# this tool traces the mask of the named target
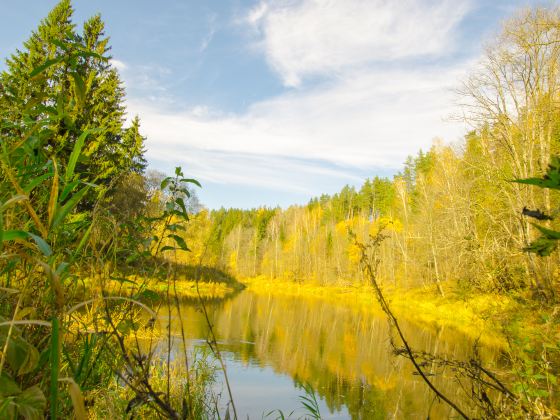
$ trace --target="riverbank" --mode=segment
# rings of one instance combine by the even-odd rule
[[[407,290],[391,287],[384,287],[385,295],[396,315],[421,324],[455,329],[473,339],[478,340],[483,344],[505,349],[508,345],[508,339],[517,339],[520,335],[537,338],[552,331],[552,335],[556,334],[560,341],[560,334],[546,323],[556,322],[554,316],[558,311],[556,307],[543,305],[520,293],[502,294],[466,293],[444,283],[444,296],[441,296],[435,287],[416,288]],[[274,280],[263,277],[240,279],[250,290],[256,293],[303,297],[322,300],[363,310],[380,312],[381,310],[371,286],[329,286],[297,283],[284,280]]]
[[[93,291],[103,289],[104,294],[119,296],[130,296],[142,301],[157,301],[166,298],[168,291],[170,297],[175,298],[175,296],[180,300],[194,300],[200,298],[205,300],[224,299],[236,293],[244,287],[242,284],[234,284],[218,281],[199,281],[197,286],[197,282],[193,280],[184,278],[180,278],[175,281],[168,282],[155,278],[146,278],[134,275],[129,275],[118,278],[104,279],[102,282],[98,281],[93,281],[89,278],[84,280],[84,289],[89,295]]]

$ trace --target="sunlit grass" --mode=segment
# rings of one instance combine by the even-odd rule
[[[198,291],[197,288],[197,282],[193,280],[183,279],[174,281],[170,280],[163,281],[156,278],[145,278],[133,275],[129,275],[118,279],[107,279],[103,280],[103,289],[107,294],[126,295],[138,295],[139,299],[157,300],[165,298],[169,289],[171,296],[176,296],[180,299],[197,299],[200,297],[204,299],[221,299],[234,293],[235,289],[232,285],[222,282],[216,282],[210,281],[198,282]],[[98,280],[95,281],[90,278],[86,278],[83,283],[87,292],[95,288]]]
[[[519,309],[512,298],[505,295],[499,296],[492,294],[471,294],[468,298],[464,298],[449,287],[446,297],[441,297],[434,288],[418,288],[406,290],[392,287],[386,287],[385,291],[390,302],[395,311],[401,316],[416,323],[448,327],[456,330],[473,339],[477,339],[484,345],[503,348],[507,347],[507,341],[501,332],[498,324],[507,314]],[[256,278],[242,279],[248,288],[255,293],[304,297],[310,299],[316,299],[382,314],[373,293],[373,289],[368,285],[346,286],[328,286],[309,283],[300,284],[285,280],[271,279],[261,276]]]

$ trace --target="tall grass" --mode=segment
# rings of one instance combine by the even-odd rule
[[[173,255],[189,250],[180,233],[185,230],[188,217],[185,200],[189,193],[188,184],[199,184],[194,180],[186,178],[178,167],[174,177],[165,178],[160,187],[166,191],[166,200],[152,212],[139,211],[124,221],[110,204],[111,194],[120,179],[105,188],[85,181],[79,170],[79,162],[88,159],[85,150],[87,137],[105,130],[102,126],[86,130],[79,136],[66,160],[59,159],[50,145],[62,119],[69,125],[72,117],[65,113],[67,103],[62,102],[49,108],[38,102],[29,104],[19,121],[2,121],[2,138],[0,144],[0,305],[0,418],[40,419],[48,414],[50,419],[93,416],[98,418],[116,415],[141,415],[171,418],[201,418],[214,416],[218,406],[210,387],[215,377],[215,369],[207,357],[187,352],[188,344],[184,333],[179,340],[157,328],[158,306],[179,307],[175,289],[176,271]],[[142,279],[121,295],[107,292],[108,281],[127,279],[119,271],[124,266],[133,267]],[[152,309],[141,301],[148,290],[144,278],[156,278],[167,287],[166,296]],[[33,71],[32,77],[38,77],[53,64],[64,63],[70,64],[77,58],[62,51],[60,56]],[[81,44],[79,51],[83,59],[96,55]],[[182,349],[181,365],[171,357],[178,346]],[[157,353],[162,339],[167,340],[166,355]],[[79,79],[75,83],[81,87],[86,81]]]

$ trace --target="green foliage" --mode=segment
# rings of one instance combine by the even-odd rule
[[[18,51],[7,60],[7,68],[0,76],[3,93],[0,97],[0,132],[6,142],[12,144],[24,134],[23,118],[29,118],[36,121],[50,120],[49,131],[41,146],[52,161],[67,168],[64,179],[69,184],[75,171],[80,173],[81,180],[109,187],[115,177],[129,171],[142,173],[145,168],[143,138],[139,133],[139,120],[135,117],[130,128],[124,128],[124,91],[117,72],[110,64],[108,40],[104,35],[104,25],[99,16],[95,16],[85,22],[82,33],[78,34],[72,21],[73,10],[68,0],[63,0],[56,6],[24,45],[23,49]],[[30,133],[28,147],[37,148],[35,133]],[[90,194],[82,204],[91,206],[95,198]]]
[[[531,223],[542,235],[530,243],[524,250],[534,253],[542,257],[551,255],[557,248],[560,237],[560,231],[555,230],[539,225]],[[560,190],[560,157],[553,155],[547,171],[545,175],[539,178],[518,179],[513,182],[536,186],[543,189]],[[540,220],[545,219],[552,219],[538,210],[534,211],[524,209],[523,214]]]
[[[70,417],[73,410],[78,418],[84,418],[83,390],[98,389],[117,375],[130,356],[118,336],[139,329],[135,319],[114,319],[107,311],[103,319],[115,328],[100,335],[73,331],[76,320],[68,315],[89,302],[77,303],[84,293],[79,281],[85,274],[105,276],[131,257],[159,262],[153,257],[164,249],[189,251],[185,239],[180,234],[189,218],[185,199],[191,195],[187,185],[201,185],[195,180],[186,178],[178,167],[174,177],[164,179],[168,192],[163,211],[151,218],[146,216],[144,138],[139,134],[139,118],[134,119],[131,128],[124,129],[123,91],[117,73],[108,63],[107,40],[103,35],[103,24],[98,16],[86,21],[82,35],[76,35],[71,19],[73,12],[69,1],[61,1],[25,45],[25,49],[13,55],[0,79],[0,241],[0,418],[42,419],[48,411],[50,419]],[[148,308],[130,298],[122,297],[129,307]],[[131,194],[132,187],[139,185],[139,195]],[[161,228],[163,235],[153,238],[154,231]],[[103,231],[108,225],[112,229],[109,235]],[[100,295],[101,302],[113,298]]]

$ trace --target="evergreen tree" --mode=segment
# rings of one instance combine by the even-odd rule
[[[124,128],[124,90],[117,71],[110,64],[108,39],[104,34],[104,24],[98,14],[84,23],[82,34],[77,34],[75,26],[72,22],[73,9],[69,0],[62,0],[48,15],[25,43],[22,50],[17,50],[7,61],[7,70],[0,74],[0,116],[7,124],[2,128],[4,136],[15,139],[24,135],[18,129],[18,123],[28,106],[40,104],[35,120],[42,120],[49,114],[51,122],[54,113],[56,123],[50,127],[53,132],[49,142],[43,146],[47,154],[61,163],[66,163],[77,139],[85,130],[90,130],[84,146],[85,158],[78,162],[77,170],[82,174],[82,179],[109,187],[117,175],[129,172],[143,173],[145,166],[143,138],[139,133],[139,122],[137,117],[130,128]]]
[[[122,142],[125,149],[129,152],[126,158],[125,167],[130,168],[131,171],[140,174],[144,173],[147,166],[147,162],[144,156],[145,150],[145,138],[140,133],[140,121],[137,115],[133,120],[131,126],[125,131]]]

